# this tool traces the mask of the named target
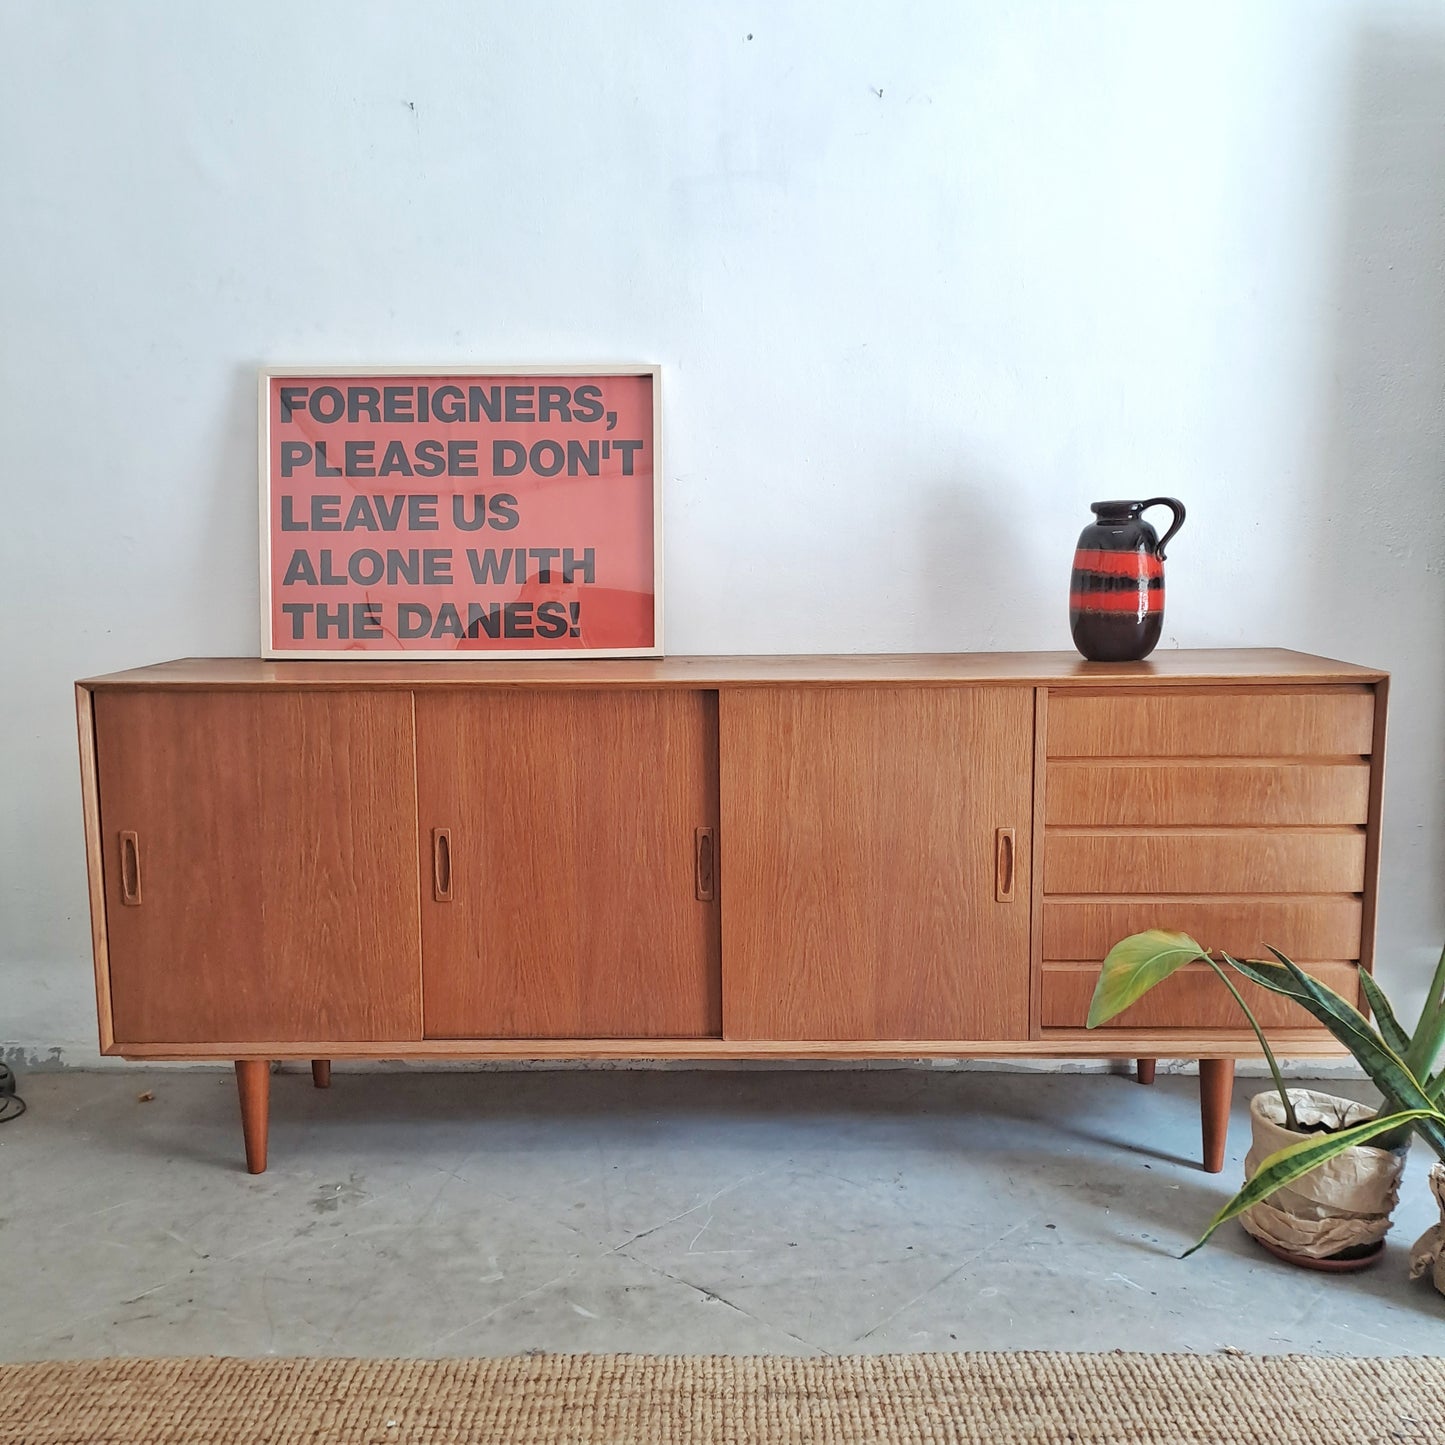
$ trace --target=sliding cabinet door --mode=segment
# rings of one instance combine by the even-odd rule
[[[716,839],[716,693],[685,690],[583,691],[476,689],[417,696],[418,770],[421,822],[425,1028],[428,1037],[503,1038],[700,1037],[720,1033]]]
[[[720,719],[722,832],[726,852],[724,1018],[726,1037],[739,1040],[991,1040],[1027,1038],[1033,690],[1026,688],[916,687],[862,688],[770,687],[724,692]]]
[[[103,691],[94,702],[113,1027],[117,1044],[229,1042],[400,1041],[420,1038],[420,963],[414,858],[417,851],[411,696],[405,691]]]

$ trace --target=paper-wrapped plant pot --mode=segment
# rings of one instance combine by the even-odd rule
[[[1410,1279],[1417,1279],[1428,1275],[1435,1289],[1445,1295],[1445,1163],[1436,1162],[1430,1170],[1429,1185],[1441,1212],[1441,1223],[1431,1227],[1415,1243],[1412,1250]]]
[[[1303,1262],[1364,1255],[1382,1243],[1391,1226],[1407,1152],[1362,1145],[1350,1149],[1279,1190],[1239,1216],[1247,1232],[1274,1252]],[[1245,1160],[1246,1179],[1252,1178],[1262,1161],[1278,1150],[1309,1136],[1285,1128],[1283,1105],[1276,1091],[1258,1093],[1251,1101],[1252,1146]],[[1334,1131],[1372,1119],[1376,1112],[1371,1107],[1311,1090],[1289,1089],[1290,1098],[1301,1125],[1324,1123]]]

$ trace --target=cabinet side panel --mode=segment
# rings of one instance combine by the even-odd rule
[[[1389,681],[1383,678],[1376,686],[1374,695],[1373,746],[1366,832],[1360,964],[1367,971],[1373,973],[1376,941],[1380,853],[1386,758],[1386,739]]]
[[[101,1053],[113,1052],[114,1041],[106,915],[102,837],[92,694],[87,687],[76,685],[76,700],[83,820],[86,854],[88,894],[97,1003],[98,1032]]]
[[[396,1041],[420,1038],[414,770],[409,693],[174,693],[102,693],[95,700],[106,902],[116,1037],[119,1043],[309,1039]]]
[[[1033,692],[1029,689],[899,687],[884,689],[733,689],[721,695],[722,824],[727,870],[724,915],[724,1031],[728,1039],[998,1039],[1027,1037],[1029,986]]]

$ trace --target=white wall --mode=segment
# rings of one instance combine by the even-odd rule
[[[71,680],[176,655],[256,652],[254,367],[272,363],[641,359],[666,367],[667,645],[671,652],[1064,648],[1070,551],[1094,497],[1179,494],[1191,517],[1171,550],[1165,646],[1285,645],[1380,665],[1395,673],[1381,920],[1382,978],[1406,997],[1421,987],[1445,930],[1445,498],[1445,14],[1437,3],[1305,0],[707,3],[138,3],[8,0],[0,9],[0,461],[4,500],[0,698],[0,1037],[35,1059],[95,1059]]]

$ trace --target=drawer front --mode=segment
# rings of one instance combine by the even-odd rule
[[[1146,692],[1058,693],[1051,700],[1048,728],[1048,754],[1051,758],[1142,757],[1357,757],[1373,751],[1374,694],[1367,686],[1321,689],[1293,689],[1270,692],[1254,689],[1184,689]]]
[[[1207,949],[1261,959],[1275,946],[1354,1001],[1373,913],[1373,816],[1379,744],[1377,690],[1369,685],[1292,687],[1235,683],[1214,687],[1051,690],[1042,709],[1041,889],[1035,938],[1037,1025],[1041,1030],[1082,1028],[1103,957],[1120,939],[1150,929],[1185,931]],[[1237,1030],[1246,1022],[1217,978],[1203,965],[1167,980],[1107,1026],[1122,1029]],[[1287,999],[1251,988],[1248,997],[1266,1027],[1310,1029],[1314,1022]]]
[[[1229,829],[1158,832],[1096,829],[1081,832],[1050,830],[1045,843],[1045,888],[1052,894],[1203,894],[1217,892],[1264,894],[1355,892],[1364,887],[1366,835],[1359,829],[1317,831],[1300,829],[1260,830]]]
[[[1043,960],[1100,962],[1115,943],[1133,933],[1158,928],[1186,932],[1206,948],[1249,957],[1269,957],[1266,945],[1273,944],[1296,961],[1353,960],[1360,956],[1363,904],[1350,894],[1322,894],[1310,896],[1271,898],[1220,897],[1198,898],[1148,897],[1091,901],[1046,897],[1043,904]]]
[[[1051,825],[1094,826],[1312,826],[1363,825],[1368,817],[1370,765],[1363,761],[1303,763],[1246,760],[1202,764],[1124,759],[1098,762],[1052,761],[1047,770],[1046,822]]]
[[[1203,965],[1190,965],[1157,987],[1101,1028],[1149,1029],[1172,1028],[1213,1029],[1246,1029],[1247,1023],[1234,999],[1217,977]],[[1094,963],[1060,963],[1045,968],[1042,991],[1042,1023],[1045,1028],[1084,1028],[1098,973]],[[1235,979],[1250,1008],[1265,1029],[1314,1027],[1314,1020],[1293,1001],[1252,984]],[[1306,970],[1354,1004],[1359,1002],[1358,964],[1348,962],[1311,963]]]

